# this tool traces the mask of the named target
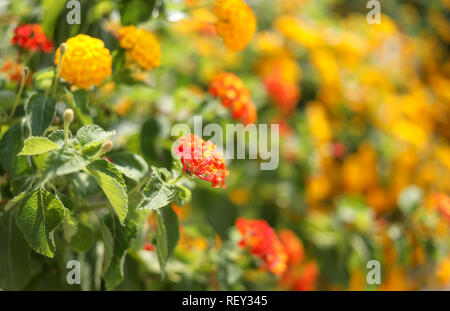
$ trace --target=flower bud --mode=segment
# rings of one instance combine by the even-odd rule
[[[60,51],[61,55],[64,55],[65,51],[66,53],[67,47],[66,43],[62,43],[60,46]]]
[[[109,141],[104,142],[101,147],[102,149],[105,153],[110,151],[111,150],[113,146],[113,142],[111,140],[107,140]]]
[[[24,73],[24,76],[23,76],[25,80],[28,76],[29,72],[29,68],[25,66],[23,69]]]
[[[74,114],[73,110],[69,108],[64,111],[63,118],[65,123],[70,123],[72,122],[74,118]]]

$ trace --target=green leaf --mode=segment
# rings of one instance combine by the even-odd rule
[[[121,222],[123,222],[127,215],[128,211],[128,200],[126,186],[122,176],[112,163],[104,159],[99,159],[90,164],[87,168],[88,173],[93,177],[104,192]]]
[[[8,290],[21,290],[27,284],[31,277],[31,265],[30,256],[31,250],[16,224],[14,220],[14,215],[13,210],[7,213],[4,213],[0,218],[0,288]]]
[[[66,89],[65,92],[65,98],[70,107],[73,109],[76,115],[84,125],[91,124],[94,122],[90,116],[88,104],[88,92],[84,90],[78,90],[73,93]]]
[[[14,176],[15,174],[17,161],[19,161],[16,156],[18,152],[22,149],[23,145],[22,141],[23,137],[22,128],[22,123],[16,123],[8,129],[3,138],[0,144],[0,165],[7,171],[10,176]]]
[[[45,153],[53,150],[60,149],[60,146],[54,142],[47,138],[43,137],[37,137],[33,136],[28,138],[24,141],[24,146],[22,150],[18,155],[18,156],[23,155],[35,155]]]
[[[151,18],[153,9],[155,4],[155,0],[121,0],[118,4],[118,8],[121,14],[121,24],[126,25],[134,24],[145,21]]]
[[[51,152],[48,157],[46,165],[47,169],[45,172],[45,177],[48,178],[56,176],[64,175],[76,172],[86,167],[89,163],[88,159],[82,156],[79,151],[73,148],[69,147],[64,147],[64,148]]]
[[[77,131],[76,137],[78,141],[84,150],[97,146],[101,144],[109,139],[114,135],[115,135],[115,131],[106,131],[98,126],[93,124],[88,125],[84,126]]]
[[[243,272],[241,268],[237,264],[234,260],[231,259],[229,255],[231,251],[223,247],[219,253],[217,265],[218,266],[217,273],[217,279],[219,287],[219,290],[243,290],[242,277],[243,279]]]
[[[56,130],[49,134],[47,138],[58,145],[58,146],[63,147],[65,143],[65,141],[64,130],[60,129],[58,130]],[[68,133],[68,137],[70,141],[72,139],[72,135],[69,129]]]
[[[150,164],[157,165],[162,165],[165,167],[170,167],[172,160],[171,151],[163,148],[163,140],[169,130],[165,129],[169,126],[162,121],[156,118],[152,117],[143,124],[140,134],[140,145],[141,151],[145,158]]]
[[[17,225],[23,233],[30,246],[37,252],[48,257],[54,257],[55,246],[53,239],[54,230],[62,223],[64,216],[64,207],[61,201],[44,189],[39,189],[28,195],[24,200],[17,213],[16,217]]]
[[[77,234],[78,230],[78,222],[71,214],[69,210],[65,210],[63,226],[63,234],[64,240],[68,243],[70,243],[73,237]]]
[[[22,192],[13,198],[14,199],[9,200],[5,207],[5,210],[8,210],[15,206],[18,203],[25,197],[28,192],[27,191],[23,191],[25,192]]]
[[[181,191],[177,186],[172,185],[165,181],[165,175],[161,171],[154,167],[152,167],[152,173],[151,178],[142,191],[144,198],[137,208],[141,209],[152,210],[161,208],[179,199]]]
[[[164,277],[165,266],[167,262],[174,250],[178,242],[180,236],[179,233],[179,223],[177,215],[174,211],[170,205],[165,207],[157,210],[157,253],[160,266],[162,274]]]
[[[38,71],[33,74],[33,85],[34,85],[36,89],[45,90],[46,90],[51,87],[52,83],[53,83],[54,75],[55,71],[53,67],[48,67]]]
[[[107,156],[113,161],[115,166],[123,175],[138,182],[148,174],[149,169],[147,164],[144,159],[138,155],[130,152],[121,152],[119,153],[115,153]]]
[[[0,107],[0,111],[9,109],[13,106],[16,96],[15,92],[8,90],[0,90],[0,103],[1,103]]]
[[[55,115],[56,109],[56,101],[42,93],[35,93],[30,97],[25,105],[25,113],[26,117],[32,136],[42,136],[47,130],[53,121]]]
[[[76,251],[79,252],[84,253],[88,251],[90,249],[94,242],[94,232],[90,225],[79,221],[78,225],[78,229],[76,234],[71,238],[70,247]]]
[[[104,219],[104,225],[102,229],[105,247],[104,273],[103,276],[107,290],[113,289],[123,281],[124,274],[123,269],[126,252],[130,247],[132,240],[136,237],[137,231],[136,225],[131,221],[126,221],[122,226],[114,215],[108,214]]]
[[[83,171],[81,171],[70,175],[70,182],[76,195],[80,196],[89,196],[94,194],[98,192],[100,189],[98,185],[93,177],[87,173]]]

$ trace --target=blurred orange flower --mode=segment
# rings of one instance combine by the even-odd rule
[[[242,247],[246,247],[250,249],[251,253],[261,259],[265,268],[269,271],[277,275],[280,275],[286,270],[288,257],[284,249],[283,245],[280,241],[275,232],[264,220],[248,220],[244,218],[238,218],[236,221],[236,227],[242,236],[242,240],[238,243]]]
[[[212,81],[209,88],[210,94],[221,99],[222,104],[231,111],[232,116],[234,119],[242,121],[246,125],[256,122],[257,117],[256,113],[256,109],[251,98],[250,93],[241,80],[235,75],[231,73],[222,73],[215,76]]]

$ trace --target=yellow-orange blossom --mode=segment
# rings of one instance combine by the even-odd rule
[[[139,29],[134,26],[127,26],[119,29],[119,41],[121,47],[127,50],[132,59],[136,62],[143,68],[147,70],[150,70],[155,67],[159,67],[161,56],[160,44],[155,35],[148,31],[143,29]]]
[[[66,43],[67,48],[62,60],[61,71],[60,76],[65,80],[80,88],[87,89],[91,88],[93,86],[97,86],[107,77],[111,75],[112,69],[112,60],[110,52],[104,45],[104,41],[82,34],[80,34],[67,40]],[[60,58],[60,49],[57,49],[55,57],[55,64],[58,65]]]
[[[217,16],[218,20],[216,24],[216,32],[223,38],[224,42],[228,49],[236,51],[243,50],[251,40],[256,30],[257,26],[256,18],[251,8],[246,4],[244,0],[217,0],[214,9],[214,14]]]

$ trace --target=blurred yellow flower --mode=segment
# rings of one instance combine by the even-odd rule
[[[159,67],[161,58],[161,51],[160,44],[155,35],[148,31],[143,29],[138,29],[134,26],[127,26],[119,29],[119,42],[121,47],[127,50],[127,54],[143,68],[147,70],[150,70],[155,67]]]
[[[321,103],[317,102],[310,102],[306,108],[306,113],[308,120],[308,127],[311,134],[317,143],[320,144],[330,141],[332,138],[332,134],[331,129],[328,118],[326,109]]]
[[[440,284],[443,285],[447,285],[450,281],[450,257],[445,257],[438,262],[436,269],[436,275]]]
[[[127,114],[132,107],[133,105],[133,101],[130,97],[126,96],[124,96],[118,101],[114,109],[118,115],[123,116]]]
[[[330,194],[331,190],[331,183],[328,177],[324,175],[316,175],[312,176],[308,179],[307,186],[306,190],[308,203],[313,204],[317,203],[326,198]]]
[[[243,50],[252,39],[257,27],[257,23],[256,18],[251,8],[246,4],[244,0],[216,0],[216,1],[213,13],[217,16],[218,20],[216,24],[216,32],[223,38],[224,42],[228,49],[235,51]]]
[[[316,48],[323,44],[323,39],[321,35],[319,30],[308,25],[299,19],[291,15],[283,15],[276,18],[275,22],[275,28],[280,32],[288,39],[292,40],[297,43],[309,49]]]
[[[369,144],[365,143],[360,146],[357,153],[349,155],[346,159],[341,170],[341,179],[345,190],[351,192],[360,193],[374,187],[377,183],[377,171],[376,154],[374,148]]]

